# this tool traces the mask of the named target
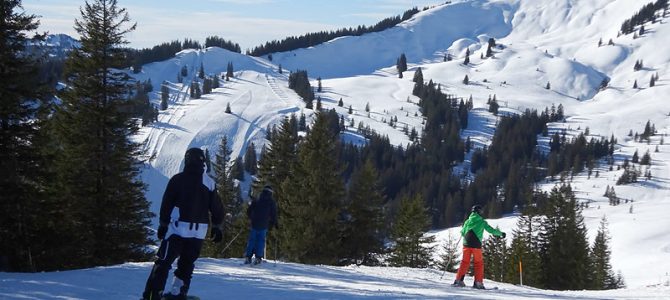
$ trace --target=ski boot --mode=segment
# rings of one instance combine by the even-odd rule
[[[184,286],[184,281],[179,278],[175,275],[173,279],[172,287],[169,294],[165,294],[162,299],[173,300],[186,300],[187,298],[188,287]]]
[[[250,257],[246,257],[244,263],[246,265],[251,264],[252,262],[252,258]]]
[[[164,291],[145,291],[143,294],[142,300],[160,300],[162,297],[162,292]]]
[[[474,282],[473,286],[471,286],[475,289],[485,289],[484,284],[483,286],[483,282]]]
[[[254,265],[258,265],[262,263],[263,261],[263,259],[259,257],[256,257],[253,263]]]
[[[465,287],[465,283],[461,280],[456,279],[452,285],[452,287]]]

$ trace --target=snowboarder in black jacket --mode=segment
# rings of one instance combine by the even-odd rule
[[[264,256],[265,248],[265,240],[268,229],[273,227],[278,228],[276,203],[272,196],[273,192],[271,186],[267,185],[263,189],[258,199],[253,199],[246,211],[251,223],[251,228],[245,255],[246,257],[245,264],[249,264],[252,263],[252,257],[255,253],[255,259],[253,263],[257,264],[261,263]]]
[[[161,299],[169,271],[175,259],[179,256],[171,293],[177,299],[186,299],[194,267],[194,263],[200,255],[203,241],[208,231],[211,217],[211,235],[214,242],[220,242],[222,238],[223,218],[224,214],[222,205],[217,193],[215,183],[205,172],[205,153],[197,147],[186,150],[184,171],[175,175],[169,180],[162,200],[159,219],[160,223],[157,233],[157,237],[162,240],[156,256],[156,260],[146,284],[142,299],[151,300],[157,300]]]

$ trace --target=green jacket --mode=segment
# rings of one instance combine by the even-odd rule
[[[485,230],[492,234],[496,236],[503,236],[501,231],[490,226],[480,215],[475,212],[472,212],[469,217],[464,223],[461,231],[461,235],[465,238],[464,242],[464,246],[479,248],[481,247],[481,243],[483,239],[483,231]],[[467,235],[470,230],[478,240],[472,240],[472,234]]]

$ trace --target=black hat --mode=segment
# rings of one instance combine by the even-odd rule
[[[482,214],[482,207],[479,205],[475,205],[471,208],[471,212],[475,212],[480,215]]]
[[[199,148],[191,148],[186,151],[184,160],[186,166],[190,166],[194,165],[201,166],[205,163],[205,155],[203,150]]]
[[[271,193],[273,193],[273,190],[271,186],[269,185],[265,185],[263,189],[263,191],[267,191]]]

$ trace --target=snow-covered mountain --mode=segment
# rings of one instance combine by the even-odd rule
[[[162,81],[169,81],[172,92],[170,108],[159,116],[159,122],[143,129],[138,139],[144,142],[149,160],[143,177],[149,184],[148,196],[156,210],[167,179],[179,170],[184,151],[190,146],[202,146],[215,151],[222,135],[232,138],[233,157],[241,155],[248,144],[254,141],[259,152],[264,140],[266,128],[292,113],[310,113],[296,94],[287,88],[286,74],[277,73],[280,64],[284,70],[307,69],[311,78],[322,77],[323,92],[319,93],[326,108],[333,108],[356,126],[362,122],[382,134],[387,134],[395,145],[406,145],[410,140],[402,131],[405,125],[420,131],[422,120],[415,96],[411,95],[413,71],[421,66],[425,79],[440,83],[444,92],[474,99],[474,108],[468,129],[462,132],[480,146],[490,143],[497,118],[486,111],[488,97],[495,94],[504,112],[520,112],[527,108],[541,109],[562,103],[568,116],[567,122],[550,124],[550,131],[563,130],[575,135],[589,127],[591,136],[615,136],[619,141],[616,157],[622,161],[637,149],[641,155],[648,149],[653,154],[652,179],[636,184],[616,187],[617,196],[635,200],[634,204],[611,207],[603,195],[607,185],[613,186],[622,171],[599,169],[599,177],[576,176],[573,185],[582,200],[594,202],[584,212],[589,233],[593,237],[600,218],[606,214],[610,223],[614,270],[621,270],[631,287],[658,283],[670,270],[670,234],[663,211],[670,208],[670,146],[659,145],[659,153],[654,152],[662,136],[670,130],[670,110],[662,110],[670,92],[667,81],[670,76],[670,28],[667,17],[658,22],[646,24],[647,33],[634,40],[633,34],[616,36],[621,24],[647,2],[616,0],[550,1],[474,0],[441,5],[419,13],[412,18],[388,30],[356,37],[342,37],[317,46],[283,53],[274,53],[272,62],[216,48],[181,51],[173,59],[146,65],[137,79],[151,79],[157,91]],[[183,81],[188,84],[202,62],[207,74],[222,74],[228,62],[233,62],[237,76],[215,92],[198,100],[188,100],[187,85],[175,83],[177,74],[182,66],[187,66],[190,75]],[[630,130],[641,132],[649,119],[660,133],[648,143],[637,143],[627,136]],[[394,64],[402,52],[407,56],[410,68],[399,80]],[[491,36],[498,44],[491,58],[481,58]],[[510,231],[514,226],[514,215],[501,221],[503,229]],[[649,78],[657,73],[661,77],[655,87],[649,88]],[[353,128],[345,134],[347,139],[361,139]],[[471,50],[470,65],[462,64],[467,47]],[[643,60],[645,68],[634,72],[633,66],[637,60]],[[383,122],[398,117],[396,129]],[[604,78],[609,80],[609,86],[603,90],[598,89]],[[231,104],[233,114],[223,113],[227,103]],[[446,53],[454,57],[453,61],[442,61]],[[467,74],[471,84],[465,85],[461,82]],[[639,256],[640,246],[649,255]],[[370,115],[363,110],[368,103],[371,111]],[[632,88],[636,79],[640,88]],[[345,106],[336,106],[340,98]],[[354,113],[347,113],[351,104]]]
[[[62,59],[66,58],[70,51],[81,46],[80,42],[74,38],[68,35],[64,34],[48,34],[43,41],[30,43],[28,49],[31,50],[38,49],[41,51],[43,51],[50,57]]]
[[[642,154],[649,149],[652,156],[652,179],[615,188],[619,197],[635,201],[624,205],[609,206],[604,194],[606,185],[613,186],[623,170],[598,168],[599,177],[580,174],[572,183],[579,199],[590,203],[583,213],[592,239],[600,219],[607,215],[611,236],[612,264],[615,271],[622,270],[629,290],[602,292],[550,292],[492,283],[501,287],[500,291],[483,295],[467,290],[454,291],[445,287],[446,281],[434,282],[440,275],[430,270],[316,267],[282,264],[277,267],[258,270],[240,269],[234,260],[204,260],[196,270],[202,296],[216,298],[214,286],[223,285],[233,298],[257,295],[279,298],[461,298],[629,298],[643,297],[662,298],[667,296],[670,273],[670,192],[670,145],[660,143],[670,130],[670,109],[667,104],[670,91],[670,15],[646,26],[646,33],[635,39],[633,34],[617,36],[621,23],[649,2],[624,0],[461,0],[431,8],[388,30],[356,37],[342,37],[314,47],[273,54],[273,60],[251,57],[221,49],[184,50],[171,59],[146,65],[135,75],[138,80],[151,80],[156,92],[166,80],[171,92],[168,110],[160,112],[157,122],[143,128],[136,139],[143,144],[147,160],[142,176],[148,184],[147,196],[156,212],[168,178],[181,169],[183,154],[187,148],[196,146],[215,151],[222,136],[227,135],[232,144],[233,157],[241,155],[252,141],[259,149],[265,141],[266,129],[292,113],[312,113],[288,86],[286,73],[278,73],[279,65],[285,70],[306,69],[316,87],[316,77],[322,77],[323,93],[318,93],[327,109],[333,108],[356,126],[361,122],[389,138],[395,145],[406,145],[410,140],[402,131],[405,124],[420,131],[423,121],[412,92],[414,71],[421,66],[424,78],[440,84],[443,92],[474,99],[474,109],[463,137],[469,136],[478,147],[489,144],[498,118],[488,112],[486,102],[490,95],[496,95],[502,111],[514,113],[562,104],[568,117],[565,123],[551,123],[549,131],[564,130],[574,136],[588,127],[591,136],[614,136],[620,141],[614,157],[621,161],[637,150]],[[120,278],[132,277],[140,281],[148,274],[149,264],[131,264],[117,267],[19,277],[0,273],[1,281],[17,283],[0,286],[1,296],[51,297],[49,293],[76,298],[97,298],[121,286],[125,288],[114,297],[127,298],[142,289],[138,283],[119,283]],[[188,86],[202,63],[207,74],[222,74],[229,62],[233,63],[237,75],[214,92],[197,100],[188,99]],[[659,133],[648,142],[635,142],[628,131],[642,132],[647,121],[652,122]],[[103,278],[84,290],[57,287],[72,280],[93,276]],[[510,233],[515,226],[515,215],[489,221]],[[400,80],[394,65],[403,52],[408,57],[409,69]],[[483,58],[489,38],[494,38],[498,44],[491,58]],[[350,140],[363,140],[352,127],[343,138]],[[177,82],[177,74],[184,65],[189,71],[182,84]],[[257,290],[242,288],[247,285],[257,287],[259,278],[270,285]],[[644,60],[644,68],[634,72],[633,67],[637,60]],[[398,125],[395,129],[383,122],[398,117]],[[462,64],[467,48],[471,52],[469,65]],[[658,73],[659,79],[654,87],[649,87],[650,78]],[[440,242],[447,237],[446,231],[434,232]],[[160,98],[159,91],[150,95],[157,105]],[[605,78],[610,83],[605,90],[598,89]],[[32,295],[18,292],[25,289],[40,291]],[[461,82],[466,74],[471,81],[467,86]],[[442,61],[446,53],[454,57],[452,61]],[[551,188],[554,182],[544,182],[542,188]],[[223,113],[229,103],[233,114]],[[336,106],[340,98],[344,103],[343,107]],[[363,109],[369,104],[370,114]]]

